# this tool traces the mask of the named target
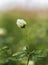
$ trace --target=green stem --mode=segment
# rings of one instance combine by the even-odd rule
[[[27,60],[27,65],[29,64],[29,56]]]

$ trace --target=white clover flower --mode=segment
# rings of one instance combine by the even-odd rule
[[[6,35],[6,30],[4,28],[0,28],[0,36],[2,36]]]
[[[23,19],[17,19],[16,23],[19,28],[25,28],[26,24],[26,21]]]

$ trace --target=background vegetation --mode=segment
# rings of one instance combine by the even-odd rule
[[[23,65],[28,64],[26,63],[30,60],[35,62],[35,65],[48,65],[48,19],[47,15],[38,12],[33,12],[35,11],[31,12],[20,11],[16,10],[18,11],[11,10],[13,11],[9,11],[5,13],[3,13],[1,14],[0,12],[0,28],[5,28],[6,30],[7,31],[5,36],[0,36],[0,65]],[[19,18],[21,18],[26,19],[24,20],[28,23],[27,24],[26,28],[22,29],[18,28],[16,24],[16,20]]]

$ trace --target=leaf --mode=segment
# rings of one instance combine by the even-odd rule
[[[15,53],[11,56],[16,57],[16,59],[20,59],[26,56],[25,53],[26,52],[17,52],[19,53]]]
[[[3,50],[8,48],[9,47],[5,46],[1,49]]]

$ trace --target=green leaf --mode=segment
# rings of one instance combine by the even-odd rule
[[[20,59],[26,56],[25,53],[26,52],[17,52],[19,53],[15,53],[11,56],[16,57],[16,59]]]

